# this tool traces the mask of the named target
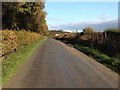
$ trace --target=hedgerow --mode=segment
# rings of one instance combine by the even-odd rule
[[[9,30],[0,30],[1,36],[2,34],[2,38],[1,43],[2,41],[1,45],[1,49],[2,53],[1,51],[0,56],[4,57],[5,56],[17,50],[20,46],[27,45],[38,40],[41,36],[42,35],[32,32],[28,32],[24,30],[17,31]]]

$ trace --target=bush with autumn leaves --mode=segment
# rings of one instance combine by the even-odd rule
[[[2,35],[1,40],[1,50],[2,48],[0,55],[1,56],[3,57],[11,53],[12,52],[16,51],[20,46],[24,45],[24,46],[36,41],[41,37],[41,35],[33,32],[28,32],[24,30],[17,31],[9,30],[0,30],[0,34]]]

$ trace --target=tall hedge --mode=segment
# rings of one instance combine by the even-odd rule
[[[24,30],[20,31],[6,30],[0,30],[0,33],[2,34],[2,38],[1,42],[2,40],[1,47],[2,51],[1,49],[2,53],[1,51],[0,56],[5,56],[10,53],[18,49],[19,47],[24,45],[24,46],[36,41],[41,37],[41,35],[33,32],[28,32]]]

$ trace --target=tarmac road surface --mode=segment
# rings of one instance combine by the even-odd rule
[[[17,72],[8,82],[4,87],[5,88],[117,88],[118,86],[118,74],[117,74],[111,70],[99,63],[82,53],[75,49],[58,41],[49,38],[39,46],[30,57],[29,59],[25,61],[25,62],[22,66]]]

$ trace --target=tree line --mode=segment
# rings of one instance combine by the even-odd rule
[[[23,29],[27,31],[31,31],[39,33],[45,35],[48,33],[48,29],[45,18],[47,13],[46,13],[44,9],[45,7],[45,2],[2,2],[2,26],[3,30],[6,29],[19,30],[23,30]]]

